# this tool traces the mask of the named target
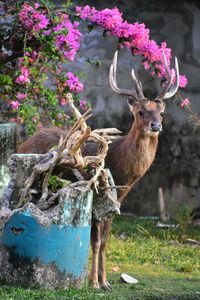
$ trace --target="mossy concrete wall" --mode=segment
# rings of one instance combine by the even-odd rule
[[[6,123],[4,124],[0,124],[0,199],[6,185],[7,185],[9,181],[10,176],[9,178],[8,162],[10,155],[16,152],[16,124]]]

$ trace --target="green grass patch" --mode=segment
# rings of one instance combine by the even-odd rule
[[[100,290],[94,290],[86,286],[80,290],[72,288],[67,290],[47,291],[36,289],[29,289],[9,287],[5,285],[0,287],[0,299],[11,300],[34,300],[38,299],[57,300],[66,300],[70,299],[79,300],[83,299],[88,300],[93,299],[128,300],[142,300],[147,299],[158,300],[187,300],[200,299],[200,248],[186,245],[182,242],[187,238],[200,239],[200,228],[191,225],[184,229],[184,237],[182,228],[174,229],[157,229],[155,220],[116,217],[113,223],[112,232],[107,250],[107,264],[108,278],[113,287],[113,292],[107,292]],[[120,274],[126,273],[136,278],[139,282],[133,285],[124,284],[120,282]]]

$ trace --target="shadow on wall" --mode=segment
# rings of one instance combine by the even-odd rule
[[[189,115],[183,110],[177,107],[176,102],[168,101],[163,132],[161,136],[156,160],[150,170],[129,195],[123,205],[123,210],[139,214],[158,214],[157,193],[158,187],[163,186],[166,196],[176,202],[187,201],[193,208],[198,202],[200,176],[198,147],[200,136],[200,132],[194,132],[188,121]],[[99,9],[117,7],[123,12],[124,18],[131,22],[144,22],[151,31],[151,37],[158,42],[165,41],[173,51],[173,55],[178,57],[181,74],[185,74],[189,80],[188,88],[181,92],[183,97],[188,97],[191,101],[194,112],[200,113],[200,82],[199,78],[200,64],[200,41],[199,37],[200,19],[200,1],[165,1],[126,0],[106,1],[90,1],[90,5]],[[132,121],[125,99],[114,94],[109,87],[108,80],[108,71],[116,46],[116,39],[112,38],[106,39],[102,37],[102,30],[98,28],[89,34],[85,32],[80,54],[84,57],[79,57],[73,65],[68,64],[66,68],[72,68],[86,73],[85,83],[85,90],[82,97],[90,101],[95,112],[91,122],[92,127],[117,127],[126,133],[130,127]],[[133,58],[127,50],[122,49],[119,56],[118,71],[118,85],[123,88],[130,88],[132,85],[130,73],[133,66],[143,84],[146,97],[154,97],[159,87],[159,81],[149,76],[142,67],[140,58]],[[92,66],[85,63],[85,54],[91,59],[100,61],[99,67]],[[86,5],[89,1],[75,1],[76,5]]]

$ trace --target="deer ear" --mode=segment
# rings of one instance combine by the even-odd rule
[[[138,105],[138,100],[137,100],[132,97],[128,97],[127,102],[131,111],[132,113]]]

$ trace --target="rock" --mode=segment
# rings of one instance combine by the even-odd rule
[[[138,283],[138,280],[133,277],[129,275],[124,273],[125,274],[123,274],[120,276],[121,282],[130,284],[134,284]]]
[[[179,226],[179,224],[170,224],[162,223],[158,222],[157,224],[157,228],[166,229],[173,228],[177,229]]]

